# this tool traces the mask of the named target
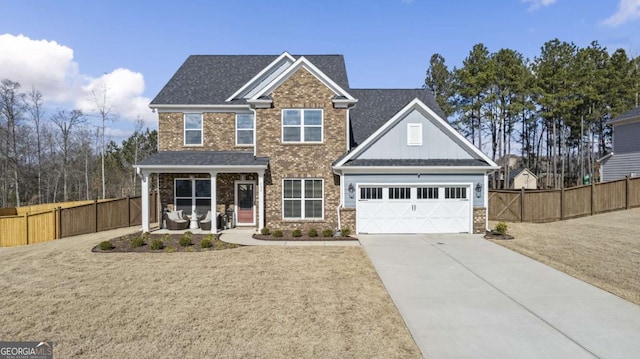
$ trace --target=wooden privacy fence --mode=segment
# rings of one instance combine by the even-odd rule
[[[628,209],[640,206],[640,177],[634,178],[626,178],[626,179],[556,190],[489,190],[489,220],[513,222],[549,222],[579,217],[618,210]]]
[[[4,247],[38,243],[66,237],[137,225],[141,225],[141,197],[129,197],[117,199],[96,201],[65,208],[60,206],[44,212],[36,213],[25,212],[24,214],[0,217],[0,247]],[[157,193],[152,193],[150,197],[150,222],[157,222],[159,214],[157,209],[158,197]]]

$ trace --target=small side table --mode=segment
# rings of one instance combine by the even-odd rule
[[[195,213],[191,215],[190,220],[190,224],[189,228],[191,229],[195,229],[199,228],[198,219],[196,214]]]

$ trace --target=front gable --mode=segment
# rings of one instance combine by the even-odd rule
[[[351,162],[360,164],[389,163],[396,161],[414,166],[435,167],[445,167],[468,166],[483,170],[499,168],[495,163],[454,129],[443,119],[422,102],[416,98],[398,112],[360,145],[336,163],[335,167],[339,168],[347,165]]]
[[[449,133],[426,115],[414,108],[407,115],[400,118],[391,126],[390,126],[356,156],[353,159],[439,159],[474,159],[473,155],[451,137]]]

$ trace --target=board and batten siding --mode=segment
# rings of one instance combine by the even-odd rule
[[[640,152],[640,122],[634,122],[632,123],[616,125],[613,128],[613,153],[618,154],[634,152]]]
[[[384,133],[378,140],[371,144],[359,155],[355,158],[362,159],[379,159],[383,158],[402,159],[473,159],[474,157],[470,154],[444,131],[421,113],[417,110],[413,110]],[[416,146],[409,146],[407,125],[411,123],[418,123],[422,124],[422,145]]]
[[[390,185],[399,183],[404,184],[423,184],[427,185],[432,184],[463,183],[471,183],[473,188],[479,183],[483,185],[484,181],[484,174],[422,174],[418,177],[417,173],[409,174],[345,174],[343,178],[344,180],[344,191],[343,195],[345,208],[355,208],[358,195],[357,190],[352,199],[349,196],[348,188],[351,183],[356,189],[358,184],[388,184]],[[477,198],[474,190],[469,194],[473,199],[473,207],[484,207],[484,194],[486,190],[484,186],[481,196]]]
[[[602,181],[611,181],[625,178],[627,176],[640,176],[640,151],[636,152],[622,153],[615,153],[603,162],[602,167]]]

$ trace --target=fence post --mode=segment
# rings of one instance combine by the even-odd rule
[[[524,208],[525,203],[524,199],[525,191],[523,186],[520,191],[520,199],[521,209],[520,218],[520,222],[524,222],[525,206]]]
[[[594,215],[595,213],[595,184],[592,180],[591,187],[591,215]]]
[[[630,177],[628,176],[626,176],[625,187],[625,205],[627,210],[631,208],[630,203]]]
[[[130,196],[127,196],[126,201],[127,199],[127,227],[130,227],[131,223],[130,223],[131,205]]]
[[[57,239],[57,225],[56,214],[56,210],[55,208],[51,211],[53,215],[53,238],[54,240]]]
[[[26,243],[28,246],[29,242],[29,225],[28,221],[29,213],[28,211],[26,214],[25,212],[25,233]]]
[[[564,220],[564,195],[565,189],[563,188],[565,187],[561,188],[560,197],[560,220]]]
[[[62,209],[60,206],[56,209],[57,213],[57,239],[63,238],[62,237]]]
[[[97,234],[98,230],[98,200],[96,199],[94,200],[94,204],[95,222],[95,231]]]

